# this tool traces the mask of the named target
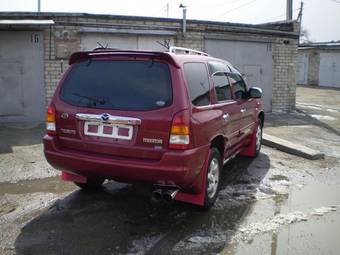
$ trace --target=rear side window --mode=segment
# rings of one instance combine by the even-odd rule
[[[245,82],[244,81],[240,75],[234,73],[230,73],[229,75],[232,86],[233,92],[235,99],[245,99],[247,98],[247,94]]]
[[[218,72],[213,75],[213,78],[214,84],[217,100],[219,102],[223,101],[232,100],[231,89],[229,81],[226,74],[222,72]]]
[[[185,63],[184,66],[184,70],[188,86],[189,86],[189,92],[191,100],[193,105],[198,106],[210,105],[209,84],[208,75],[206,67],[207,66],[203,63]]]
[[[63,101],[76,106],[106,109],[129,110],[139,111],[156,109],[170,105],[172,102],[172,90],[170,74],[168,65],[163,63],[152,61],[134,61],[112,60],[90,60],[83,62],[74,64],[63,85],[61,90],[60,97]]]

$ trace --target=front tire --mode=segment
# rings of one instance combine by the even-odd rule
[[[207,209],[211,208],[214,204],[217,198],[220,186],[221,174],[222,165],[221,156],[219,150],[215,148],[212,148],[208,165],[206,184],[205,197],[204,208]]]
[[[262,122],[259,118],[257,128],[255,132],[256,132],[255,139],[255,156],[256,158],[259,154],[261,149],[262,141],[262,135],[263,129],[262,131],[263,126]]]

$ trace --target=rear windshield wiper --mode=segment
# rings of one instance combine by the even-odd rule
[[[91,102],[92,105],[95,106],[96,106],[97,102],[98,103],[102,105],[106,103],[106,100],[102,98],[88,96],[79,94],[80,93],[72,93],[72,95],[82,98],[86,99]]]

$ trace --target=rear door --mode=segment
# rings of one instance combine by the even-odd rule
[[[168,144],[172,116],[178,106],[174,101],[172,85],[172,76],[173,68],[165,62],[135,57],[133,60],[94,59],[74,64],[62,84],[59,94],[60,101],[56,104],[57,120],[57,129],[61,145],[65,148],[110,156],[117,158],[132,158],[148,160],[160,160]]]
[[[191,120],[194,143],[196,147],[207,145],[217,133],[223,135],[223,128],[221,124],[222,112],[220,109],[214,107],[211,102],[213,101],[213,87],[210,81],[208,70],[208,68],[205,62],[186,62],[184,65],[184,74],[188,90],[189,97],[191,102],[191,111],[192,109]]]

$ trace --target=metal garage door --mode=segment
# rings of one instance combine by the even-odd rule
[[[103,33],[84,33],[81,37],[81,46],[82,50],[92,50],[99,46],[98,41],[101,45],[106,46],[106,44],[109,48],[126,49],[133,49],[152,50],[156,50],[165,51],[165,48],[156,42],[162,42],[165,40],[170,40],[170,44],[172,44],[174,38],[167,36],[140,35],[122,35]]]
[[[298,66],[298,70],[296,82],[298,84],[307,85],[308,73],[308,54],[304,53],[299,53],[298,56],[297,62]]]
[[[205,51],[211,55],[220,58],[230,61],[235,66],[245,75],[248,85],[260,87],[263,89],[263,97],[264,107],[267,112],[271,111],[272,87],[272,55],[271,44],[266,43],[250,42],[237,41],[217,40],[208,39],[210,40],[205,40]]]
[[[320,53],[320,57],[319,76],[319,85],[321,86],[336,87],[340,88],[340,53]]]
[[[0,122],[24,122],[43,121],[45,113],[45,90],[43,80],[43,55],[42,34],[38,32],[8,31],[0,31],[0,118]]]

